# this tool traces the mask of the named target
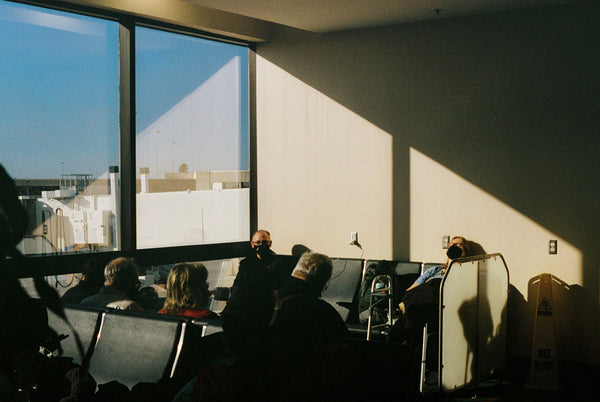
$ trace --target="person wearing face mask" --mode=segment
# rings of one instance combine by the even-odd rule
[[[228,352],[235,353],[263,335],[267,329],[275,304],[274,291],[280,287],[289,277],[295,263],[290,265],[290,260],[277,255],[270,248],[272,244],[270,233],[265,230],[258,230],[253,235],[250,244],[252,248],[249,255],[240,262],[238,272],[232,287],[225,307],[221,313],[225,347]]]
[[[233,284],[233,293],[236,289],[249,287],[258,288],[264,288],[271,292],[279,288],[282,283],[286,281],[293,267],[283,263],[271,249],[272,242],[269,231],[263,230],[258,230],[253,235],[251,241],[252,250],[249,256],[245,258],[240,262],[238,272]]]
[[[445,263],[428,269],[406,290],[398,307],[400,315],[390,332],[390,340],[414,345],[418,343],[424,323],[430,323],[430,329],[434,330],[437,325],[439,313],[439,293],[441,281],[453,259],[471,256],[469,241],[461,236],[456,236],[451,239],[447,252],[447,259]]]
[[[423,273],[406,291],[409,291],[422,284],[430,280],[443,278],[447,268],[452,260],[459,258],[470,256],[470,250],[469,243],[463,236],[454,236],[450,242],[447,253],[447,259],[445,263],[441,265],[432,267]]]

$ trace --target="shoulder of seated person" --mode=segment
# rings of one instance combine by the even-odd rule
[[[117,301],[107,304],[107,306],[106,307],[115,309],[119,310],[136,311],[144,311],[142,307],[134,301],[130,300],[120,300],[122,301]]]

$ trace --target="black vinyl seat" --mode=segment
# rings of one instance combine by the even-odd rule
[[[83,353],[89,353],[94,347],[102,321],[102,317],[105,309],[75,304],[66,304],[63,306],[65,315],[80,339],[83,349]],[[59,342],[63,352],[61,356],[72,358],[74,363],[78,364],[82,364],[82,357],[78,349],[75,336],[65,321],[60,317],[48,309],[48,325],[63,339]],[[58,355],[58,350],[53,354]]]
[[[204,367],[213,361],[224,352],[223,330],[221,325],[220,320],[198,320],[194,319],[189,324],[182,350],[181,356],[175,367],[174,376],[178,382],[187,382],[194,376]]]
[[[193,319],[192,324],[200,328],[201,334],[202,337],[214,334],[215,333],[223,332],[223,328],[220,320],[205,320]]]
[[[172,377],[181,352],[188,322],[181,317],[161,315],[134,313],[114,310],[106,312],[101,327],[98,342],[91,357],[89,373],[99,385],[115,380],[131,389],[136,384],[142,382],[154,383],[164,378]]]
[[[394,293],[397,300],[400,300],[407,288],[411,286],[419,277],[422,273],[422,265],[420,262],[402,261],[394,261],[394,268],[395,275],[394,282],[395,288]]]
[[[422,272],[422,263],[411,261],[385,260],[366,260],[365,265],[365,270],[362,278],[359,309],[359,321],[364,324],[368,317],[368,322],[366,331],[367,339],[371,339],[373,335],[387,339],[391,329],[398,316],[397,307],[408,287],[412,285]],[[377,284],[377,289],[372,288]]]
[[[326,290],[322,292],[322,299],[331,304],[338,312],[344,321],[348,321],[351,314],[355,313],[358,293],[362,275],[364,259],[355,259],[333,258],[333,271]]]
[[[394,285],[394,293],[397,298],[401,297],[405,290],[412,285],[422,272],[422,262],[406,261],[391,260],[387,261],[391,269],[392,268],[395,275],[393,279]],[[386,260],[367,260],[365,263],[365,267],[369,267],[373,264],[377,264]]]

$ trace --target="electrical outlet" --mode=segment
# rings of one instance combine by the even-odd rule
[[[549,243],[548,253],[551,254],[557,254],[557,240],[550,240]]]
[[[350,235],[350,244],[354,244],[358,243],[358,232],[351,232]]]
[[[450,237],[449,235],[446,235],[442,236],[442,248],[444,249],[448,249],[450,241]]]

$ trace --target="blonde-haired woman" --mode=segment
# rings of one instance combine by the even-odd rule
[[[205,308],[209,297],[208,283],[207,285],[208,272],[205,266],[200,263],[190,263],[186,262],[176,264],[171,270],[167,279],[166,289],[167,293],[165,302],[163,307],[158,313],[185,316],[197,319],[215,319],[220,317],[212,311]]]

